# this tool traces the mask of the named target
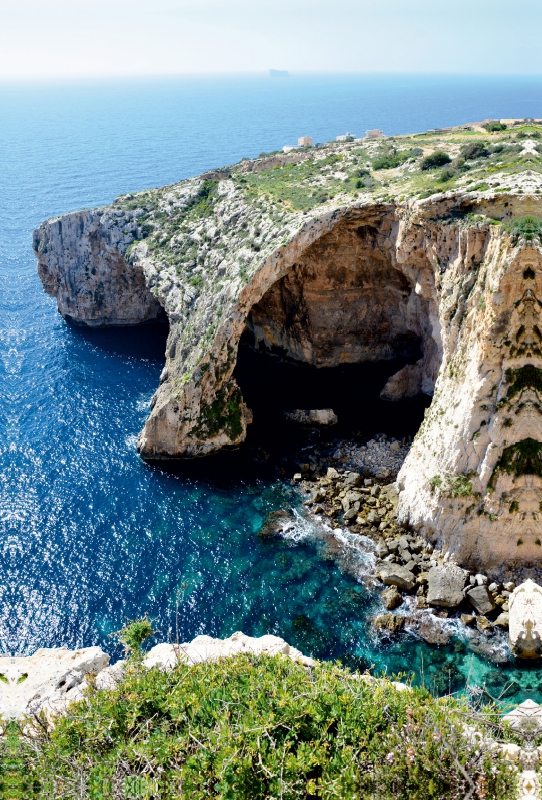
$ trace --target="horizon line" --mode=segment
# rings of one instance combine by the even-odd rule
[[[292,70],[273,67],[267,69],[253,70],[210,71],[188,72],[141,73],[117,73],[105,74],[95,73],[71,75],[52,74],[44,75],[0,76],[0,84],[42,83],[69,83],[95,81],[118,81],[172,79],[189,78],[261,77],[265,76],[270,79],[275,79],[270,74],[270,70],[286,71],[288,78],[311,76],[343,76],[399,77],[403,78],[416,77],[463,78],[473,77],[478,78],[542,78],[542,72],[507,72],[437,71],[349,70]]]

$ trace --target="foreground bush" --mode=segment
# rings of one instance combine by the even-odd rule
[[[467,795],[502,800],[515,797],[515,772],[496,753],[481,745],[471,746],[462,723],[466,707],[451,700],[437,700],[423,690],[399,691],[388,681],[371,681],[331,664],[321,664],[311,670],[282,657],[241,656],[190,667],[180,665],[170,673],[143,669],[136,660],[130,663],[124,682],[112,692],[90,692],[87,702],[76,703],[51,731],[37,724],[37,736],[20,737],[18,757],[26,776],[38,776],[39,793],[23,795],[53,798],[186,798],[190,800],[254,800],[258,798],[315,798],[420,800],[424,798],[462,798]],[[4,796],[15,797],[13,778],[11,793]]]

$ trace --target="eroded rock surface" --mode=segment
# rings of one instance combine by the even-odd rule
[[[86,679],[88,675],[101,672],[109,664],[109,655],[96,646],[73,651],[63,648],[44,648],[27,657],[0,657],[0,715],[5,719],[11,719],[43,713],[48,717],[64,712],[68,704],[83,697],[83,691],[87,685]]]
[[[160,302],[147,285],[142,268],[138,264],[130,265],[124,257],[128,246],[138,234],[137,213],[128,215],[111,208],[79,212],[51,220],[37,230],[34,235],[34,246],[38,255],[38,273],[46,292],[56,298],[60,313],[72,322],[93,327],[131,325],[143,323],[159,318],[163,312]]]
[[[307,666],[312,666],[315,662],[310,658],[305,656],[298,650],[279,637],[272,635],[265,635],[261,637],[250,637],[241,632],[236,632],[230,637],[223,640],[204,635],[200,635],[190,642],[177,645],[164,643],[157,645],[150,649],[144,661],[146,667],[151,668],[156,666],[165,670],[173,668],[178,662],[187,663],[191,665],[207,661],[211,661],[244,653],[250,653],[254,655],[284,655]]]

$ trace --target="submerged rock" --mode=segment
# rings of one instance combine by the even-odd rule
[[[390,614],[381,614],[375,618],[373,624],[376,629],[383,633],[391,635],[399,633],[404,627],[405,622],[407,618],[398,615]]]
[[[418,628],[417,632],[420,637],[421,638],[428,643],[438,645],[446,645],[450,643],[451,635],[449,631],[443,629],[442,624],[437,621],[434,617],[424,617]]]
[[[333,409],[328,408],[324,409],[316,409],[306,410],[298,409],[284,413],[284,416],[287,421],[305,427],[327,427],[337,424],[338,418]]]
[[[278,510],[269,513],[266,517],[263,525],[258,535],[265,538],[283,535],[286,533],[295,529],[295,525],[290,515],[284,511]]]

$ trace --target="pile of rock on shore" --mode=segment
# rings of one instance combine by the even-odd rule
[[[299,472],[294,475],[292,482],[307,493],[305,504],[311,514],[327,517],[353,533],[366,535],[376,543],[376,576],[386,587],[380,596],[385,607],[390,612],[396,611],[406,601],[409,612],[432,609],[433,617],[446,618],[456,615],[466,627],[476,627],[479,633],[488,636],[494,635],[496,629],[506,630],[508,626],[508,598],[515,587],[511,581],[501,586],[481,573],[473,574],[463,569],[396,519],[397,492],[393,483],[384,484],[373,478],[365,478],[357,471],[328,467],[324,475],[310,479]],[[375,629],[385,636],[394,635],[415,621],[411,617],[403,614],[385,613],[377,616],[373,622]],[[426,619],[417,625],[417,633],[429,643],[446,644],[450,636]]]
[[[379,482],[394,480],[398,473],[409,451],[412,441],[410,437],[402,439],[389,438],[383,433],[378,433],[366,442],[356,439],[344,438],[328,441],[318,441],[314,444],[305,447],[297,457],[300,472],[305,477],[322,475],[329,465],[358,472],[363,478],[375,478]]]

